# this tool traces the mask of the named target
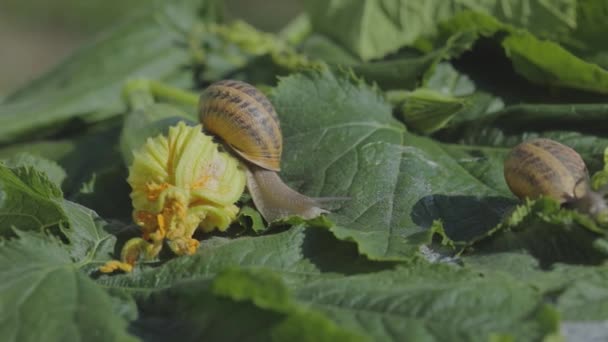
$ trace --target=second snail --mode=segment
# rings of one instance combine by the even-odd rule
[[[603,191],[595,191],[591,189],[589,174],[586,166],[580,155],[570,147],[549,139],[532,139],[515,146],[508,155],[504,163],[504,176],[510,190],[520,199],[528,198],[533,199],[543,196],[550,197],[563,205],[588,214],[597,219],[608,212],[608,207],[605,200]]]

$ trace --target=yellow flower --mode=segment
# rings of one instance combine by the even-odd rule
[[[143,259],[151,259],[158,255],[165,240],[173,252],[178,255],[193,254],[197,249],[199,242],[191,237],[198,228],[207,233],[215,229],[223,231],[234,221],[239,210],[234,204],[240,197],[244,190],[246,181],[244,167],[237,159],[226,153],[218,151],[218,146],[210,137],[203,134],[201,125],[188,126],[182,121],[176,126],[171,127],[167,137],[161,135],[147,140],[140,150],[134,152],[134,159],[129,171],[128,182],[132,188],[133,218],[135,222],[142,230],[142,238],[134,238],[126,243],[121,254],[121,261],[111,261],[100,268],[101,272],[108,273],[118,269],[128,272],[143,253]]]

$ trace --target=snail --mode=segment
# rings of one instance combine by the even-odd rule
[[[528,198],[533,199],[543,196],[552,198],[561,204],[591,215],[596,218],[608,208],[604,199],[603,191],[596,192],[591,189],[589,176],[587,168],[581,156],[574,149],[549,139],[533,139],[519,144],[510,151],[504,163],[504,176],[510,190],[520,199]]]
[[[277,113],[267,97],[256,88],[248,83],[232,80],[222,80],[212,84],[202,92],[199,102],[199,119],[203,125],[203,129],[219,138],[247,164],[247,186],[256,207],[266,221],[270,222],[292,215],[296,215],[309,219],[329,212],[322,208],[319,202],[333,198],[314,199],[299,193],[287,186],[279,176],[283,140]]]

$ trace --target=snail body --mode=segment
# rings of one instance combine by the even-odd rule
[[[590,214],[595,216],[608,208],[601,193],[593,191],[590,186],[590,180],[587,168],[581,156],[574,149],[549,139],[533,139],[519,144],[510,151],[504,163],[504,177],[509,188],[518,198],[523,199],[527,198],[534,199],[543,196],[550,197],[562,204]]]
[[[270,222],[292,215],[296,215],[309,219],[328,212],[320,206],[317,200],[306,196],[288,187],[281,179],[277,173],[281,169],[280,165],[282,150],[282,135],[277,114],[269,100],[256,88],[244,82],[231,80],[222,80],[214,83],[204,90],[200,97],[199,108],[199,119],[203,125],[203,129],[216,136],[231,148],[247,164],[247,186],[256,207],[266,221]]]
[[[328,211],[320,207],[318,203],[318,199],[314,199],[301,194],[287,186],[282,180],[277,173],[270,170],[262,169],[256,166],[251,166],[247,172],[247,182],[249,190],[255,205],[268,222],[276,219],[296,214],[307,219],[316,217]]]

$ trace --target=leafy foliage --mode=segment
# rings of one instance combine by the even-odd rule
[[[233,340],[391,340],[456,341],[589,339],[605,335],[601,321],[607,320],[608,239],[605,226],[548,198],[518,202],[503,179],[503,160],[511,147],[532,137],[552,138],[577,149],[594,175],[593,186],[600,189],[606,182],[607,47],[604,37],[608,13],[604,0],[527,1],[523,0],[479,1],[305,1],[306,12],[278,34],[264,33],[240,21],[223,22],[214,1],[183,0],[170,3],[159,1],[133,19],[73,55],[60,67],[0,102],[1,159],[0,172],[0,308],[0,335],[9,340]],[[100,274],[97,267],[114,258],[128,239],[141,234],[134,226],[126,176],[132,160],[132,150],[179,121],[196,122],[196,96],[189,93],[223,77],[250,81],[269,96],[279,115],[284,137],[281,177],[292,187],[312,197],[339,197],[325,204],[332,213],[310,221],[294,218],[266,225],[246,194],[241,197],[241,215],[227,232],[195,235],[201,244],[193,255],[177,257],[166,252],[153,261],[138,264],[130,274]]]
[[[61,243],[52,238],[30,233],[20,233],[18,239],[6,241],[0,246],[0,274],[3,280],[0,302],[4,312],[0,331],[7,340],[23,341],[52,340],[79,340],[84,338],[96,341],[114,340],[119,341],[131,341],[136,340],[126,332],[126,320],[115,314],[108,294],[78,269]]]

